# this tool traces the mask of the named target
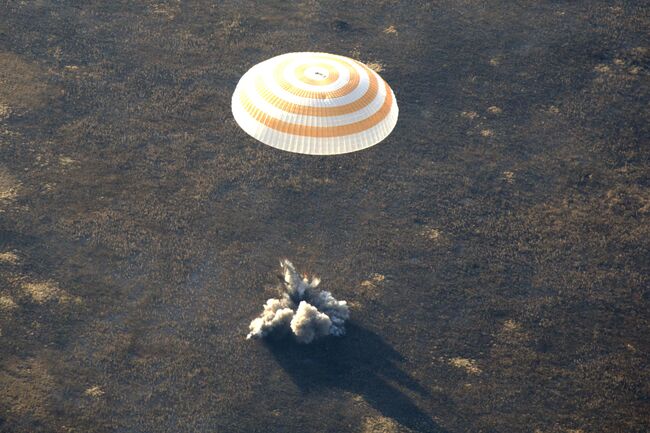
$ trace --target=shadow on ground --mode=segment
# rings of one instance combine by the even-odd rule
[[[339,339],[327,339],[307,345],[297,343],[290,338],[272,339],[266,341],[266,345],[279,364],[289,375],[303,393],[318,392],[324,388],[334,388],[360,395],[370,405],[383,415],[414,431],[424,433],[442,433],[446,431],[429,417],[402,388],[424,399],[432,399],[437,398],[395,364],[404,361],[403,357],[377,334],[356,324],[349,324],[346,337]]]

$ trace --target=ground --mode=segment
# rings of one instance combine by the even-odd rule
[[[538,433],[643,432],[650,430],[650,314],[650,180],[647,7],[633,1],[319,1],[125,2],[124,1],[0,1],[0,265],[0,432],[534,432]],[[328,158],[284,153],[255,141],[239,130],[230,113],[230,98],[240,76],[259,61],[290,51],[322,51],[351,56],[374,66],[394,89],[400,110],[398,126],[382,144],[357,153]],[[303,347],[286,341],[245,341],[249,323],[276,289],[279,259],[287,257],[301,270],[320,275],[323,287],[351,303],[352,317],[347,336]]]

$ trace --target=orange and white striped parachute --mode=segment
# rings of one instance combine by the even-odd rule
[[[396,124],[398,116],[398,108],[394,94],[386,82],[375,72],[360,62],[342,56],[324,53],[301,52],[281,55],[255,65],[240,79],[232,98],[232,109],[235,120],[244,131],[261,142],[282,150],[304,154],[325,155],[348,153],[375,145],[388,136]]]

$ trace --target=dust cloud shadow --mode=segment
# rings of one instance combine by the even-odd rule
[[[266,345],[279,364],[287,373],[303,393],[316,392],[324,388],[333,388],[358,394],[370,405],[383,415],[416,432],[423,433],[446,433],[446,430],[442,428],[414,403],[410,397],[392,383],[395,383],[426,399],[435,398],[430,392],[395,364],[405,360],[396,350],[375,333],[356,324],[347,323],[347,336],[340,338],[326,338],[307,345],[297,343],[289,337],[265,340]]]

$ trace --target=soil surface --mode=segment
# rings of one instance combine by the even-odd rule
[[[291,1],[0,1],[0,433],[187,432],[269,433],[522,432],[550,433],[643,432],[650,430],[650,173],[648,72],[650,53],[648,4],[631,1]],[[400,110],[398,126],[385,141],[363,152],[320,158],[283,152],[254,141],[238,128],[231,115],[230,98],[240,76],[257,62],[291,51],[324,51],[356,58],[379,70],[396,94]],[[277,291],[280,257],[323,279],[322,287],[352,304],[348,335],[302,346],[288,341],[245,341],[249,323]]]

